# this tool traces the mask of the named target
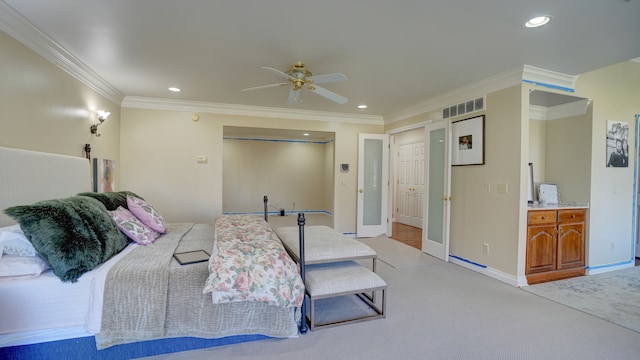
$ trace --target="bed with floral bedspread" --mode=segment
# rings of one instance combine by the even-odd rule
[[[263,219],[257,216],[243,215],[222,215],[215,221],[215,240],[209,263],[209,275],[204,291],[212,293],[212,300],[214,304],[227,302],[248,301],[264,302],[270,305],[282,307],[300,307],[304,297],[304,286],[297,265],[289,256],[275,232]]]
[[[206,338],[218,338],[236,335],[258,334],[273,337],[297,337],[304,289],[297,267],[269,226],[259,217],[225,215],[218,218],[215,224],[169,224],[170,230],[151,247],[143,247],[122,260],[110,271],[104,298],[102,329],[96,336],[98,348],[144,340],[188,336]],[[212,252],[209,262],[181,265],[172,258],[173,253],[210,248]]]

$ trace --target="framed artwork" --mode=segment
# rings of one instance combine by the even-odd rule
[[[114,160],[94,158],[93,161],[93,182],[94,192],[111,192],[116,191],[116,185],[115,181],[116,177],[116,165]]]
[[[607,121],[606,149],[607,159],[606,167],[628,167],[629,155],[629,147],[628,143],[629,123],[625,122]]]
[[[452,123],[452,165],[456,166],[465,165],[484,165],[484,123],[485,115],[475,117],[458,121]]]
[[[538,185],[538,200],[541,205],[547,204],[559,204],[559,194],[558,189],[556,184],[550,183],[542,183]]]

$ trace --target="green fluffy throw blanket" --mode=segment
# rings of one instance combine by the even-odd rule
[[[91,197],[98,200],[105,206],[107,210],[111,211],[115,210],[120,206],[128,210],[127,199],[127,194],[144,200],[143,198],[132,192],[128,191],[120,191],[118,192],[106,192],[102,193],[88,192],[79,193],[78,196],[86,196]]]
[[[57,276],[64,282],[75,282],[84,273],[91,270],[122,250],[128,243],[127,237],[119,231],[105,206],[98,200],[84,196],[76,196],[68,198],[42,201],[30,205],[16,206],[6,209],[5,213],[18,221],[23,231],[41,257],[47,262]]]

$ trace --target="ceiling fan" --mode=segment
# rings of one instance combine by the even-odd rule
[[[348,79],[343,73],[337,73],[314,76],[311,73],[302,62],[295,62],[288,70],[284,72],[268,67],[261,68],[271,71],[279,76],[288,80],[288,82],[284,82],[242,89],[241,91],[246,91],[281,86],[292,85],[287,102],[287,104],[291,105],[295,104],[299,101],[301,89],[305,87],[310,91],[326,98],[340,104],[346,104],[348,99],[336,93],[316,85],[317,84],[335,82],[342,82]]]

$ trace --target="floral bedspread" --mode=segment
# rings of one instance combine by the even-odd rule
[[[229,302],[250,301],[265,302],[271,305],[283,307],[301,307],[304,296],[304,285],[300,277],[298,268],[295,262],[289,257],[280,240],[268,224],[260,216],[240,215],[223,215],[216,219],[214,247],[208,264],[209,274],[203,293],[212,292],[213,304]]]

